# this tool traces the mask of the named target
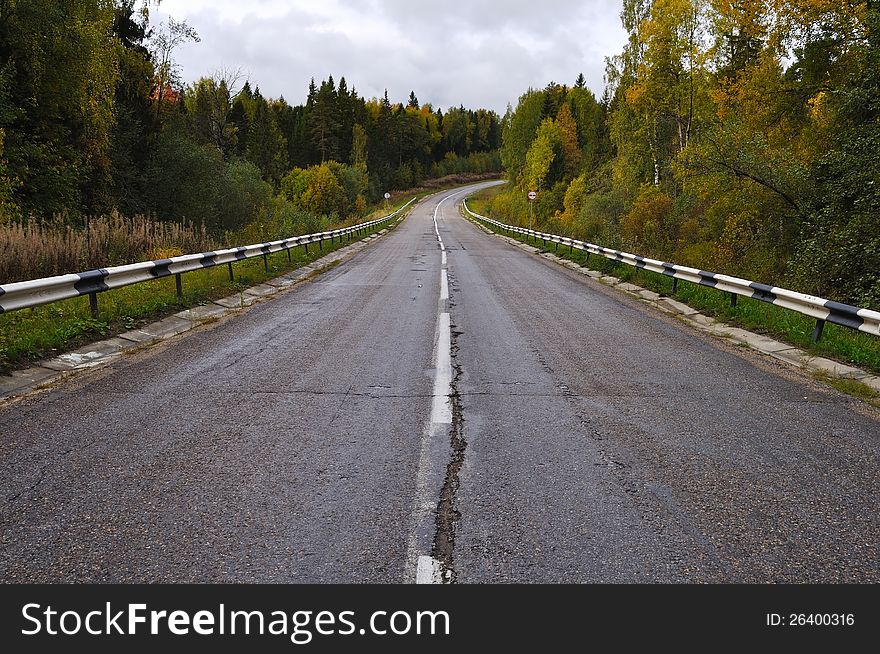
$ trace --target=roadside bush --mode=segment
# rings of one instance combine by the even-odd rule
[[[219,230],[236,230],[258,217],[271,201],[273,196],[273,190],[270,184],[262,180],[260,170],[252,163],[245,161],[233,161],[227,165],[217,204],[216,225]]]

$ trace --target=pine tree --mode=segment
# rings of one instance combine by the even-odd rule
[[[317,93],[309,118],[309,128],[313,144],[320,157],[320,163],[336,158],[338,154],[338,133],[340,126],[337,116],[336,97],[336,92],[331,75],[327,82],[322,83]]]
[[[253,113],[250,119],[250,127],[247,142],[247,159],[256,165],[260,170],[264,179],[276,185],[280,182],[281,177],[286,173],[288,168],[287,145],[268,103],[261,95],[258,88],[254,93],[253,104]]]

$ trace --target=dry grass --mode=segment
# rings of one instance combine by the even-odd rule
[[[161,222],[145,216],[124,217],[115,212],[108,216],[74,222],[62,215],[50,220],[30,220],[0,225],[0,284],[129,263],[183,253],[193,253],[212,250],[217,247],[203,226],[186,223]]]

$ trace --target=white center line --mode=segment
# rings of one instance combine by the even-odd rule
[[[422,555],[418,557],[416,579],[416,584],[439,584],[442,580],[440,563],[431,556]]]
[[[454,193],[440,200],[434,210],[433,219],[435,231],[441,251],[440,292],[432,358],[434,373],[431,414],[423,434],[417,476],[417,502],[412,516],[416,531],[411,535],[408,550],[408,561],[415,566],[415,583],[420,584],[439,584],[443,582],[441,564],[430,555],[418,554],[419,550],[424,551],[432,546],[434,529],[436,501],[432,496],[440,490],[431,488],[432,484],[429,480],[436,478],[435,484],[443,480],[436,474],[437,462],[432,454],[441,442],[448,438],[453,419],[452,402],[451,320],[449,310],[449,290],[447,253],[439,231],[438,214],[441,203],[458,194]]]
[[[451,358],[451,330],[449,313],[445,312],[439,315],[437,326],[437,340],[435,352],[435,372],[431,418],[431,423],[448,425],[452,423],[451,392],[452,371]]]

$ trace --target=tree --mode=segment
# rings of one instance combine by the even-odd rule
[[[338,143],[337,132],[340,126],[337,114],[336,102],[337,98],[335,86],[331,76],[327,81],[322,83],[313,100],[313,104],[309,116],[309,127],[313,144],[319,154],[321,163],[338,156]]]
[[[116,6],[112,33],[119,42],[119,78],[115,92],[114,122],[110,139],[109,166],[112,176],[109,204],[127,215],[145,212],[147,208],[146,181],[146,172],[152,148],[158,133],[158,124],[150,108],[150,98],[154,77],[154,69],[151,54],[146,46],[149,27],[149,14],[147,5],[136,8],[135,0],[121,0]]]
[[[261,172],[264,179],[276,186],[288,168],[287,144],[277,125],[274,113],[270,108],[268,101],[261,95],[257,88],[252,101],[252,111],[248,117],[249,127],[247,142],[246,158],[257,166]]]
[[[248,135],[250,131],[250,120],[249,116],[253,114],[254,108],[254,94],[252,89],[248,80],[246,80],[241,90],[235,96],[228,116],[228,120],[234,128],[235,136],[234,154],[242,159],[246,156]]]
[[[444,116],[443,129],[444,141],[447,151],[453,152],[461,157],[466,156],[470,153],[472,145],[472,124],[469,118],[468,113],[462,106],[458,108],[450,108]]]
[[[557,159],[557,150],[560,145],[559,135],[551,118],[545,118],[539,129],[537,136],[530,146],[526,156],[525,169],[525,180],[529,190],[541,190],[548,181],[551,185],[553,180],[549,179],[552,165]]]
[[[880,159],[876,156],[880,148],[880,8],[875,3],[866,7],[863,42],[848,49],[846,71],[841,79],[833,79],[838,92],[828,94],[827,107],[813,105],[813,120],[833,134],[825,150],[813,161],[810,178],[817,188],[808,201],[799,241],[794,251],[792,276],[805,291],[824,295],[839,300],[873,308],[880,306],[880,175]]]
[[[352,148],[350,157],[351,165],[367,169],[367,144],[368,140],[366,131],[361,124],[355,124],[353,128]]]
[[[213,145],[227,158],[232,154],[237,142],[238,127],[232,116],[233,103],[232,97],[236,92],[236,86],[241,76],[240,71],[220,71],[210,78],[203,77],[186,91],[186,106],[197,140],[202,143]]]
[[[577,176],[580,169],[582,154],[578,143],[577,126],[568,104],[562,104],[555,121],[559,133],[563,158],[564,176],[568,181]]]
[[[518,180],[522,178],[525,170],[527,153],[541,123],[544,103],[543,93],[539,91],[528,90],[519,100],[516,110],[512,113],[509,108],[504,123],[502,140],[501,157],[503,165],[513,180]]]
[[[345,191],[329,165],[323,164],[306,170],[305,188],[299,198],[299,203],[303,209],[312,213],[324,215],[336,214],[338,216],[342,215],[345,202]]]
[[[608,158],[611,147],[607,125],[608,117],[604,107],[598,103],[590,90],[576,87],[570,90],[567,104],[576,124],[577,141],[582,153],[581,158],[586,167],[592,169]]]
[[[185,219],[206,224],[216,229],[217,201],[221,190],[224,173],[224,163],[220,152],[212,146],[199,145],[188,135],[185,121],[180,117],[175,117],[161,134],[157,141],[148,173],[148,183],[150,206],[153,212],[167,219]]]
[[[181,46],[189,41],[200,42],[200,38],[195,29],[188,25],[185,20],[179,21],[171,17],[167,21],[160,24],[158,28],[153,34],[151,40],[153,59],[155,63],[155,87],[154,96],[157,116],[160,114],[169,91],[180,84],[180,66],[174,59],[174,52]]]
[[[697,50],[700,39],[700,17],[702,0],[655,0],[647,16],[638,26],[638,35],[641,51],[634,79],[625,92],[626,102],[630,110],[639,116],[640,129],[631,134],[645,144],[650,155],[655,187],[666,176],[673,157],[687,147],[694,123],[698,81],[697,77],[703,77],[703,59]]]
[[[78,211],[91,200],[105,201],[110,180],[110,151],[116,87],[119,76],[119,45],[112,39],[116,9],[110,1],[80,0],[23,0],[0,3],[0,26],[3,35],[0,50],[0,69],[5,79],[6,109],[0,117],[3,133],[7,193],[12,192],[12,203],[24,213],[36,212],[42,214],[69,210]]]

